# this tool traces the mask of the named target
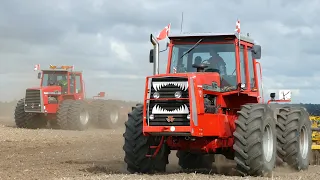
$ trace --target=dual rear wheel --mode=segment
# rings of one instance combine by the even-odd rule
[[[304,170],[308,168],[309,164],[309,155],[311,151],[311,126],[307,111],[303,108],[291,107],[280,108],[277,114],[277,119],[274,118],[274,114],[269,105],[263,104],[250,104],[246,105],[243,105],[239,113],[238,119],[236,122],[236,129],[234,133],[235,141],[233,147],[235,151],[235,160],[237,164],[236,169],[241,175],[262,176],[268,176],[273,170],[276,165],[276,161],[277,159],[284,163],[286,163],[292,168],[296,170]]]

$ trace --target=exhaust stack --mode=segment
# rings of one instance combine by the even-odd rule
[[[150,40],[154,47],[153,54],[153,60],[154,58],[153,67],[153,75],[155,75],[159,74],[159,43],[155,37],[151,34],[150,36]]]

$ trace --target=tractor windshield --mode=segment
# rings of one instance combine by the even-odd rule
[[[62,81],[67,81],[67,73],[63,71],[59,72],[60,71],[44,71],[43,74],[42,86],[47,86],[60,85]]]
[[[192,67],[193,64],[198,64],[203,63],[209,66],[205,68],[205,72],[219,72],[222,81],[227,82],[228,86],[237,86],[236,77],[236,67],[235,48],[235,44],[201,44],[197,45],[194,49],[187,54],[185,54],[194,44],[182,45],[178,45],[174,45],[172,51],[170,70],[170,73],[180,73],[193,72],[197,72],[196,68]]]

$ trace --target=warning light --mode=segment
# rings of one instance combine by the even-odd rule
[[[52,70],[57,69],[62,69],[66,70],[70,69],[74,70],[74,65],[70,66],[63,65],[63,66],[58,67],[54,65],[50,65],[50,69],[54,69]]]

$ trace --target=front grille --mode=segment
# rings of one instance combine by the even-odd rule
[[[41,99],[41,91],[39,90],[26,90],[25,102],[25,106],[24,108],[26,112],[42,112]]]
[[[176,93],[174,92],[180,91],[182,94],[181,98],[187,98],[189,97],[188,92],[188,80],[187,78],[175,77],[166,77],[164,78],[153,78],[151,82],[151,99],[153,98],[153,94],[156,92],[158,92],[160,94],[160,98],[175,98],[174,94]]]
[[[181,98],[189,98],[188,89],[188,79],[179,77],[166,77],[164,78],[153,78],[151,82],[151,99],[148,104],[148,115],[149,113],[147,124],[151,126],[190,126],[190,120],[186,118],[190,113],[189,99],[177,99],[165,100],[161,98],[175,98],[175,92],[180,91],[182,94]],[[153,93],[158,92],[160,95],[159,99],[153,99]],[[170,115],[174,118],[172,122],[168,122],[167,119],[170,119]],[[151,114],[154,116],[154,120],[149,118]],[[154,109],[156,113],[151,112]]]

